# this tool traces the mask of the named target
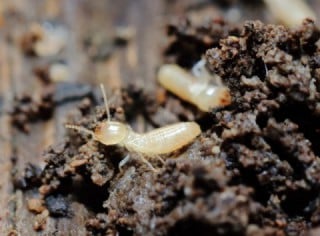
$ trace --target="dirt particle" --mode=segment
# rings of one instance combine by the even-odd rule
[[[32,198],[27,200],[27,205],[29,210],[36,213],[40,213],[45,210],[44,204],[43,200],[35,198]]]
[[[68,215],[70,213],[69,210],[69,203],[67,199],[64,196],[60,195],[50,195],[45,199],[45,203],[48,210],[51,216],[59,217],[63,217]]]
[[[48,219],[49,213],[50,212],[46,209],[39,214],[35,216],[33,227],[35,231],[40,231],[44,229],[46,225]]]

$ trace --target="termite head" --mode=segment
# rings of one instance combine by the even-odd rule
[[[94,134],[94,138],[98,141],[106,145],[112,145],[121,144],[125,140],[128,135],[129,129],[128,131],[128,126],[122,123],[114,121],[107,121],[105,122],[101,122],[95,129]]]
[[[100,142],[105,145],[117,145],[115,144],[121,145],[126,138],[127,138],[129,131],[130,128],[126,125],[122,123],[115,121],[111,121],[110,116],[110,112],[109,108],[105,91],[103,85],[101,85],[101,88],[103,96],[106,109],[107,117],[107,121],[102,122],[98,123],[94,131],[89,130],[83,127],[78,126],[74,125],[66,125],[66,128],[72,129],[89,134],[97,141]]]
[[[206,112],[210,111],[210,109],[219,107],[223,107],[229,105],[231,105],[230,104],[232,100],[229,89],[227,87],[223,86],[208,86],[207,88],[203,90],[195,96],[195,100],[198,106],[202,111],[206,111]]]

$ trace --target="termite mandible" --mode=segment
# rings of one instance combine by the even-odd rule
[[[173,152],[192,142],[201,132],[201,130],[198,124],[194,122],[182,122],[165,126],[160,128],[155,129],[146,133],[137,133],[127,124],[116,121],[111,121],[110,111],[104,86],[100,85],[102,91],[105,107],[107,114],[107,120],[99,123],[98,124],[94,131],[89,130],[83,127],[74,125],[67,125],[64,127],[89,134],[93,137],[93,139],[105,145],[117,145],[125,147],[130,152],[135,152],[140,154],[141,160],[147,164],[154,170],[153,166],[141,155],[145,155],[152,157],[159,157],[156,155],[167,154]]]

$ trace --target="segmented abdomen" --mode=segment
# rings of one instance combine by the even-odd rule
[[[164,154],[172,152],[177,150],[193,141],[201,132],[201,130],[198,124],[194,122],[184,122],[170,125],[157,129],[156,129],[144,134],[131,133],[125,143],[127,149],[145,154],[154,155],[160,154]]]

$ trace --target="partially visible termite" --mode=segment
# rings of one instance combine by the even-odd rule
[[[192,75],[177,65],[173,64],[167,64],[162,66],[159,70],[158,75],[158,80],[161,85],[168,90],[182,99],[195,105],[201,110],[207,112],[214,108],[226,106],[231,103],[231,96],[228,88],[221,83],[220,79],[219,77],[216,85],[210,84],[209,73],[205,73],[203,70],[198,72],[198,77]],[[202,61],[199,62],[202,64]]]
[[[308,2],[304,0],[264,0],[265,3],[271,12],[274,16],[276,18],[282,23],[289,27],[296,27],[302,23],[304,19],[309,18],[314,20],[315,21],[317,19],[316,14],[313,9],[309,6]]]
[[[66,125],[66,128],[72,129],[89,134],[93,137],[93,139],[105,145],[117,145],[125,147],[128,151],[139,153],[142,161],[149,165],[154,170],[153,166],[142,156],[145,155],[152,157],[159,157],[156,155],[167,154],[173,152],[192,142],[201,132],[201,130],[198,124],[194,122],[184,122],[173,124],[160,128],[151,131],[143,134],[137,133],[128,125],[117,121],[111,121],[109,107],[105,91],[104,86],[100,84],[107,114],[107,120],[99,123],[98,124],[94,131],[89,130],[83,127],[74,125]]]

